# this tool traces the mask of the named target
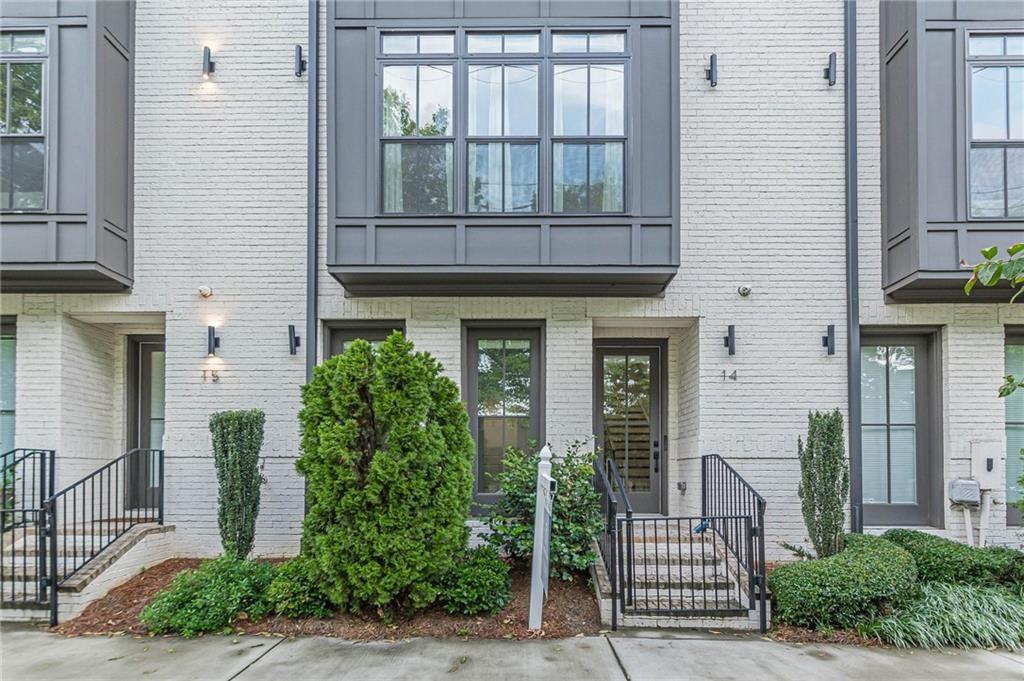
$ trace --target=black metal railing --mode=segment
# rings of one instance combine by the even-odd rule
[[[760,627],[763,633],[767,628],[766,604],[767,598],[764,534],[765,499],[726,461],[719,455],[704,455],[701,460],[702,515],[709,520],[712,528],[725,544],[728,553],[735,556],[749,583],[748,590],[752,610],[756,594],[760,615]],[[745,518],[750,520],[741,522],[738,518]]]
[[[605,522],[603,530],[598,539],[599,552],[609,581],[611,593],[611,622],[613,630],[617,628],[617,609],[625,604],[620,602],[623,592],[619,585],[624,583],[625,575],[621,558],[622,543],[619,539],[619,528],[618,517],[620,501],[626,517],[632,518],[633,510],[625,491],[614,461],[610,459],[599,458],[594,461],[595,475],[595,486],[600,496],[602,513]]]
[[[701,514],[697,516],[639,516],[635,514],[615,462],[607,457],[595,462],[595,486],[600,495],[604,527],[598,542],[601,559],[610,584],[612,629],[617,628],[620,615],[680,617],[739,615],[759,610],[761,632],[767,630],[764,547],[763,538],[765,500],[718,455],[702,456]]]
[[[57,588],[86,566],[106,548],[134,526],[144,523],[163,523],[164,451],[155,449],[133,449],[47,498],[43,504],[49,549],[49,598],[52,626],[57,623]]]
[[[43,529],[42,501],[53,493],[55,455],[53,450],[19,448],[0,454],[0,555],[0,601],[13,604],[24,603],[45,603],[47,596],[45,575],[47,562],[46,545]]]

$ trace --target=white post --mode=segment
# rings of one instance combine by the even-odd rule
[[[553,498],[553,480],[551,476],[551,453],[548,446],[543,446],[538,464],[535,503],[535,518],[533,538],[532,569],[529,619],[528,624],[529,630],[539,630],[542,626],[542,618],[543,604],[547,594],[547,586],[551,514]]]

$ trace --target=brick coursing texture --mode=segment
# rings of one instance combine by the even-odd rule
[[[576,298],[348,298],[326,271],[327,210],[321,210],[318,310],[321,319],[405,319],[409,337],[444,363],[447,375],[462,385],[461,321],[492,319],[545,319],[547,438],[555,447],[592,434],[592,340],[618,334],[669,338],[669,509],[694,514],[699,507],[699,455],[725,455],[768,499],[769,552],[784,557],[775,541],[801,542],[805,535],[797,497],[796,437],[804,432],[808,409],[846,408],[843,82],[830,89],[820,75],[829,51],[837,51],[843,69],[843,2],[835,1],[777,3],[713,1],[680,4],[682,267],[663,297],[638,299]],[[215,510],[216,488],[206,419],[213,410],[258,407],[267,412],[263,501],[254,551],[263,555],[297,551],[302,513],[302,480],[293,472],[303,357],[287,355],[287,324],[303,327],[305,296],[306,81],[291,74],[293,45],[306,43],[306,2],[230,0],[197,9],[192,1],[142,0],[137,8],[135,289],[128,295],[2,295],[2,312],[19,314],[18,443],[41,444],[51,440],[93,453],[123,439],[123,333],[165,331],[167,339],[167,515],[181,556],[219,552]],[[864,324],[942,324],[946,475],[967,475],[966,444],[973,437],[1003,436],[1002,404],[992,394],[1002,372],[1002,325],[1024,322],[1024,306],[885,305],[880,290],[877,4],[859,3],[860,283]],[[321,81],[320,206],[327,206],[325,79]],[[129,317],[87,329],[68,314],[133,313],[158,317]],[[204,84],[197,71],[202,45],[211,45],[218,65],[215,78]],[[217,359],[205,358],[205,325],[216,323],[224,343]],[[702,72],[711,51],[719,55],[719,86],[711,91]],[[828,358],[819,343],[827,324],[837,325],[837,354]],[[999,506],[992,516],[994,537],[1019,543],[1020,533],[1006,532]],[[737,326],[738,355],[727,357],[721,339],[730,323]],[[89,356],[88,372],[69,369],[80,343]],[[321,70],[326,68],[326,13],[321,10]],[[961,536],[960,517],[947,512],[947,534]],[[206,301],[195,295],[198,285],[212,286],[216,294]],[[218,369],[220,381],[203,381],[202,369]],[[739,285],[753,287],[749,298],[736,295]]]

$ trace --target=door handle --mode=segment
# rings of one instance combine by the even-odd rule
[[[660,451],[659,442],[656,440],[652,443],[653,446],[654,473],[659,473],[659,469]]]

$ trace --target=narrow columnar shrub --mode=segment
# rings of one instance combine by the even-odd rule
[[[769,585],[775,600],[774,614],[780,622],[818,629],[854,627],[902,605],[915,595],[916,567],[910,554],[894,544],[878,537],[863,535],[846,535],[842,552],[829,557],[789,564],[777,568],[769,575]]]
[[[933,581],[957,584],[996,585],[1002,584],[1024,586],[1024,552],[1004,547],[978,548],[916,530],[904,529],[894,529],[886,532],[883,537],[907,550],[914,557],[921,581]]]
[[[466,525],[471,503],[473,443],[456,385],[442,374],[442,366],[427,353],[414,352],[413,344],[395,332],[375,350],[366,341],[357,340],[344,352],[317,366],[311,381],[302,388],[303,407],[300,413],[302,452],[296,467],[306,479],[308,511],[303,528],[302,553],[312,562],[312,574],[335,607],[348,610],[422,608],[437,600],[443,579],[453,570],[455,557],[465,548],[468,536]]]
[[[596,559],[594,540],[602,531],[600,498],[593,485],[593,453],[584,449],[582,442],[571,443],[564,455],[553,457],[551,474],[557,485],[552,511],[550,562],[552,573],[567,581],[577,573],[587,570]],[[526,560],[532,556],[538,454],[528,454],[510,447],[506,454],[502,472],[494,476],[500,486],[501,495],[487,520],[492,533],[488,537],[489,543],[515,559]]]
[[[168,587],[159,593],[140,615],[140,619],[152,633],[176,633],[188,638],[204,632],[223,630],[240,617],[256,620],[269,613],[271,608],[266,594],[275,569],[269,564],[257,561],[236,559],[230,556],[222,556],[217,559],[205,562],[197,569],[179,573]]]
[[[267,596],[276,613],[288,617],[328,617],[331,612],[331,604],[315,575],[315,566],[308,557],[299,556],[279,566],[268,589]]]
[[[919,596],[896,612],[863,624],[858,629],[862,635],[876,638],[899,647],[924,647],[957,646],[962,648],[999,646],[1009,649],[1018,649],[1024,642],[1024,599],[1005,588],[930,582],[922,585]]]
[[[509,574],[509,566],[493,547],[481,546],[466,552],[457,560],[453,569],[444,582],[444,590],[441,598],[444,609],[449,612],[470,615],[485,613],[493,614],[501,610],[511,599],[511,582]]]
[[[841,550],[845,521],[845,509],[849,488],[849,467],[845,451],[843,417],[838,410],[824,413],[814,412],[808,414],[808,430],[806,442],[798,439],[798,453],[801,470],[801,479],[798,489],[804,521],[817,558],[823,558],[836,554]]]
[[[259,455],[263,442],[265,413],[258,409],[242,411],[229,411],[214,413],[210,418],[210,427],[218,485],[218,521],[222,543],[226,555],[244,559],[252,549],[255,533],[256,520],[259,510],[262,478],[259,468]]]

